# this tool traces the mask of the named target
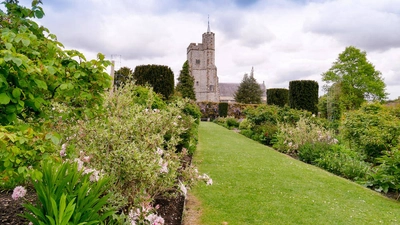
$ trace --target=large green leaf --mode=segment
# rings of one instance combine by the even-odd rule
[[[25,47],[29,46],[29,45],[31,41],[29,39],[25,38],[24,39],[23,37],[22,42]]]
[[[10,100],[11,100],[9,96],[5,93],[1,93],[0,96],[0,104],[4,104],[3,105],[9,104]]]
[[[21,94],[21,92],[19,88],[14,88],[12,92],[12,96],[17,99],[19,99]]]
[[[22,60],[21,59],[16,57],[12,57],[12,61],[19,67],[22,63]]]
[[[47,89],[47,84],[45,82],[41,80],[35,79],[34,82],[36,83],[39,88],[43,89]]]

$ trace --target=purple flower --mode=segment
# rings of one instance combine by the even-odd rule
[[[25,188],[21,186],[18,186],[14,188],[13,192],[12,197],[14,200],[18,200],[20,197],[24,197],[25,196],[27,191],[26,190]]]

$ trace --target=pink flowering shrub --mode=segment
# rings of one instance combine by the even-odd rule
[[[338,143],[338,140],[334,136],[333,131],[327,130],[322,126],[318,124],[313,122],[310,118],[305,117],[301,117],[299,121],[294,125],[286,124],[282,123],[278,124],[278,132],[276,136],[276,141],[273,146],[275,148],[279,151],[290,154],[296,154],[300,147],[307,143],[311,144],[319,142],[319,143],[334,144]]]

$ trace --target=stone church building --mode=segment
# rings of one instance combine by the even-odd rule
[[[196,100],[199,102],[203,101],[216,102],[235,102],[234,95],[240,84],[238,83],[220,83],[217,74],[217,68],[215,64],[215,34],[210,31],[210,27],[209,24],[207,32],[202,35],[202,43],[191,43],[187,49],[187,57],[190,73],[194,78],[194,88],[196,96]],[[262,102],[266,102],[266,92],[265,83],[259,85],[263,93],[262,98]]]

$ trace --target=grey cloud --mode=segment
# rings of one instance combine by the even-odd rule
[[[369,51],[384,51],[394,47],[400,47],[400,13],[390,13],[386,11],[381,11],[365,6],[359,7],[355,4],[342,4],[339,2],[331,2],[321,6],[319,13],[313,18],[309,18],[304,25],[304,30],[311,32],[335,37],[339,41],[346,45],[353,45]]]

